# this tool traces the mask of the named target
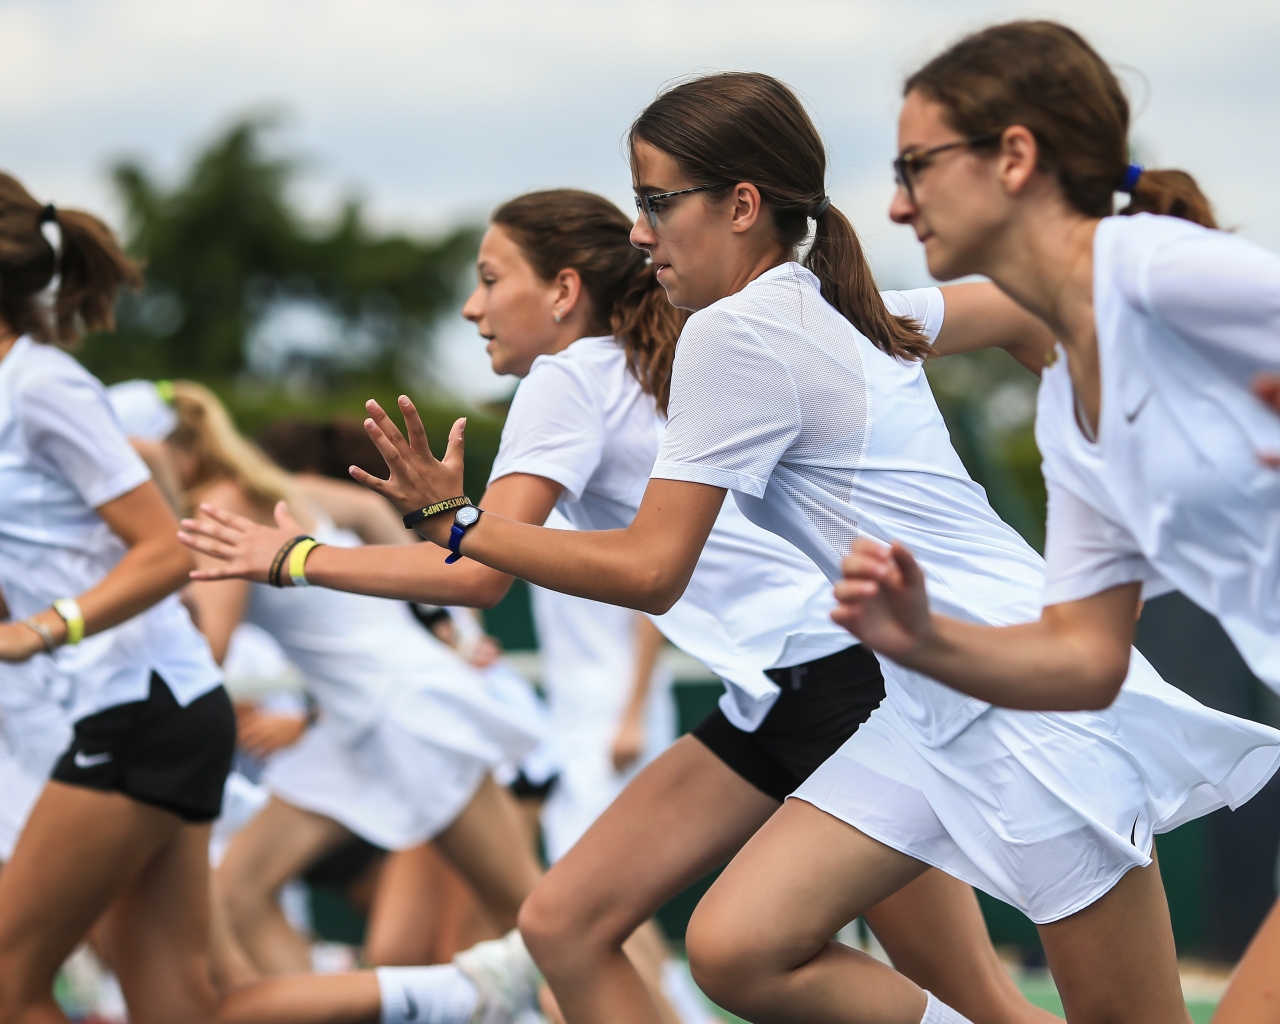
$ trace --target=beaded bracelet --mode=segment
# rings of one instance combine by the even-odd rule
[[[281,580],[281,573],[285,566],[290,553],[296,545],[304,541],[313,539],[306,535],[298,535],[285,542],[278,551],[273,559],[267,575],[267,584],[280,589],[284,586]]]

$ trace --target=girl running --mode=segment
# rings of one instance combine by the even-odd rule
[[[684,592],[730,488],[744,513],[803,549],[831,581],[858,534],[905,540],[922,553],[935,598],[952,614],[998,625],[1035,619],[1043,587],[1040,560],[992,511],[955,456],[919,363],[938,331],[939,293],[880,298],[851,226],[824,195],[825,152],[808,116],[789,88],[764,75],[726,74],[685,82],[659,97],[635,122],[630,139],[639,217],[632,232],[674,305],[695,310],[682,333],[672,370],[669,418],[651,480],[630,526],[601,532],[559,533],[461,505],[461,421],[443,462],[433,459],[412,404],[401,399],[411,442],[371,403],[371,433],[392,470],[389,480],[356,476],[389,498],[426,537],[460,555],[551,588],[662,613]],[[933,864],[1019,907],[1037,922],[1069,1014],[1077,1021],[1185,1021],[1167,907],[1151,851],[1153,832],[1253,794],[1277,767],[1280,733],[1212,712],[1167,686],[1136,657],[1134,672],[1113,710],[1084,715],[1032,715],[990,707],[917,674],[891,667],[882,705],[744,846],[694,914],[686,941],[697,980],[718,1003],[749,1019],[919,1022],[963,1020],[955,1010],[890,969],[830,940],[839,926],[900,891]],[[536,894],[526,906],[531,944],[550,973],[558,966],[540,943]],[[812,217],[817,226],[803,265],[794,260]]]
[[[890,549],[860,541],[846,565],[839,620],[899,662],[986,700],[1021,708],[1095,708],[1112,702],[1124,673],[1141,598],[1176,588],[1217,617],[1257,676],[1280,692],[1280,477],[1272,458],[1280,451],[1276,372],[1280,365],[1280,258],[1216,227],[1210,206],[1191,177],[1180,171],[1143,169],[1128,162],[1129,107],[1115,75],[1085,40],[1067,27],[1047,22],[1019,22],[987,29],[961,41],[908,78],[899,130],[898,189],[890,215],[915,229],[936,278],[983,273],[1049,326],[1060,341],[1043,359],[1036,431],[1049,498],[1044,606],[1037,621],[997,630],[933,613],[909,543]],[[1214,1021],[1280,1021],[1280,912],[1274,909],[1243,961]],[[1111,216],[1115,191],[1128,192],[1127,216]]]
[[[238,936],[259,967],[271,974],[310,969],[310,953],[276,906],[276,893],[285,882],[354,834],[383,849],[404,850],[432,839],[476,888],[503,933],[514,927],[518,908],[541,875],[510,798],[489,776],[490,767],[530,750],[537,740],[515,717],[485,695],[481,678],[414,620],[407,605],[330,591],[294,592],[236,581],[192,584],[187,594],[216,658],[225,655],[233,629],[244,620],[267,630],[302,673],[321,715],[299,742],[275,755],[262,778],[272,800],[232,841],[218,871]],[[188,504],[207,499],[268,522],[273,504],[287,498],[323,543],[356,547],[361,537],[329,519],[320,501],[314,500],[237,433],[220,401],[202,385],[179,380],[173,384],[177,429],[167,438]],[[366,510],[346,508],[353,524],[370,518]],[[320,481],[330,489],[356,488],[352,485]],[[358,491],[346,506],[364,504]]]
[[[218,815],[235,740],[235,718],[210,651],[175,594],[191,570],[190,554],[174,539],[176,519],[112,413],[102,385],[57,345],[74,342],[80,329],[110,329],[117,288],[140,283],[140,275],[102,222],[86,213],[40,205],[14,178],[0,174],[0,585],[13,619],[0,625],[0,660],[33,669],[33,679],[64,695],[74,730],[0,875],[0,1022],[20,1024],[66,1021],[51,992],[58,967],[94,925],[134,1019],[239,1024],[394,1024],[422,1020],[421,1008],[442,1008],[441,1024],[510,1021],[536,982],[517,937],[480,945],[450,965],[278,979],[221,992],[214,989],[210,966],[209,823]],[[57,273],[58,285],[47,316],[43,292]],[[56,251],[43,232],[46,224],[60,239]]]
[[[829,621],[830,583],[794,547],[749,523],[733,503],[722,502],[683,599],[654,622],[677,644],[713,669],[727,684],[719,710],[640,773],[540,884],[521,916],[568,1020],[659,1020],[622,945],[670,897],[733,855],[799,784],[861,724],[885,696],[878,663]],[[499,207],[480,247],[477,288],[463,310],[487,340],[495,370],[521,375],[483,504],[490,511],[541,524],[555,505],[581,529],[622,528],[635,517],[660,445],[680,316],[668,302],[653,269],[629,241],[630,221],[599,196],[567,190],[528,194]],[[868,919],[891,955],[910,975],[983,1022],[1046,1019],[1020,997],[990,947],[976,900],[967,886],[931,870],[883,906],[867,908]],[[492,604],[505,593],[511,578],[470,559],[448,566],[434,548],[314,550],[305,567],[310,583],[425,600]],[[966,323],[981,323],[1014,346],[1032,320],[988,286],[955,289],[944,337],[962,337]],[[210,509],[231,528],[193,527],[232,538],[231,565],[204,576],[240,573],[262,579],[279,546],[299,528],[272,531]],[[929,291],[913,297],[931,310],[935,328],[942,316],[941,293]]]

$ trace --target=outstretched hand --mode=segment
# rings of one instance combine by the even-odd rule
[[[355,466],[349,470],[353,479],[385,497],[402,514],[463,494],[464,438],[466,418],[457,419],[451,429],[445,455],[438,461],[431,452],[422,421],[410,399],[402,394],[397,402],[405,421],[405,433],[401,432],[383,409],[372,399],[365,404],[370,417],[364,421],[364,427],[386,461],[390,474],[388,479],[380,479]],[[417,532],[441,545],[447,544],[452,516],[438,515],[418,523]]]
[[[931,627],[929,602],[923,574],[911,553],[897,541],[890,548],[866,538],[859,538],[842,565],[844,578],[835,584],[834,591],[838,604],[830,616],[873,649],[899,661],[908,659],[923,646]]]
[[[275,528],[263,525],[245,517],[210,504],[201,504],[198,509],[206,518],[182,520],[178,539],[194,551],[218,560],[220,564],[198,568],[190,573],[192,580],[213,580],[239,578],[265,583],[273,560],[279,550],[288,540],[305,532],[290,514],[286,503],[280,500],[274,510]]]

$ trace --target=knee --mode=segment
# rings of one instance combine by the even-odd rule
[[[522,905],[518,917],[518,927],[530,953],[544,974],[552,976],[586,966],[591,960],[593,951],[619,950],[633,929],[623,924],[613,927],[609,908],[588,906],[580,893],[557,885],[550,875],[532,891]]]
[[[716,1004],[739,1016],[754,1020],[751,1013],[756,1001],[755,994],[765,974],[746,941],[747,932],[733,927],[700,904],[695,910],[687,928],[685,940],[690,971],[698,987]]]
[[[571,931],[571,913],[563,901],[539,884],[522,903],[518,914],[517,926],[528,950],[543,973],[554,973],[556,963],[563,957]]]

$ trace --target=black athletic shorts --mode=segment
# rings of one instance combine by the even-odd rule
[[[230,770],[236,742],[236,724],[232,704],[223,686],[216,687],[182,708],[162,678],[153,671],[148,699],[114,706],[77,721],[71,745],[56,764],[51,777],[58,782],[121,794],[165,809],[192,823],[208,822],[220,815],[224,783]]]
[[[737,773],[759,789],[781,802],[862,725],[885,697],[883,677],[876,656],[860,643],[834,654],[794,667],[766,670],[766,674],[782,688],[779,697],[757,730],[749,733],[734,726],[718,707],[691,733]]]

